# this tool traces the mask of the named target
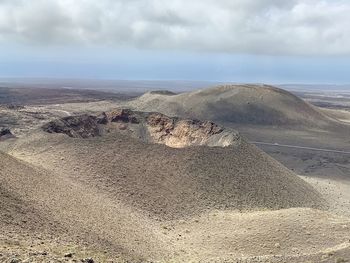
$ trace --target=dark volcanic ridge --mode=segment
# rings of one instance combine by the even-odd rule
[[[175,117],[169,117],[163,114],[151,112],[151,113],[146,112],[132,111],[128,109],[119,109],[108,112],[104,112],[97,116],[89,115],[70,116],[47,123],[43,126],[43,130],[50,133],[63,133],[71,137],[90,138],[90,137],[103,136],[104,134],[116,131],[127,133],[145,142],[152,143],[160,143],[172,147],[179,148],[196,145],[221,146],[228,146],[237,143],[240,139],[238,133],[221,127],[210,121],[202,121],[198,120],[182,119]]]
[[[97,117],[95,116],[84,114],[85,115],[74,116],[70,116],[55,120],[43,125],[43,130],[49,133],[63,133],[71,137],[89,138],[90,137],[100,136],[103,133],[99,126],[99,122]]]

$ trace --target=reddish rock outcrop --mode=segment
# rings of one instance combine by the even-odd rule
[[[162,143],[172,147],[179,148],[194,145],[205,145],[209,140],[212,136],[222,133],[225,130],[212,122],[206,121],[203,122],[198,120],[183,120],[175,118],[171,118],[162,114],[158,113],[151,113],[147,118],[147,123],[148,131],[150,135],[154,142],[158,143]]]
[[[240,138],[238,134],[230,130],[226,130],[212,122],[208,121],[204,121],[187,119],[183,120],[175,117],[171,117],[158,113],[151,113],[134,111],[127,109],[119,109],[104,113],[97,116],[84,115],[78,116],[72,116],[51,122],[45,125],[43,129],[50,133],[64,133],[71,137],[78,137],[85,138],[98,136],[102,135],[102,131],[105,130],[108,132],[123,132],[149,143],[155,143],[164,144],[170,147],[180,148],[197,145],[220,146],[228,146],[236,143]]]

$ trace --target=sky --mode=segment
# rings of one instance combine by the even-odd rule
[[[0,77],[38,77],[71,78],[123,79],[202,80],[265,83],[299,83],[350,84],[350,1],[346,0],[186,0],[40,0],[0,0]]]

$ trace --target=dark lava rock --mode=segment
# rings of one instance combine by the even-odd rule
[[[12,110],[17,110],[25,108],[24,107],[24,106],[17,104],[8,104],[4,106],[7,107],[5,108]]]
[[[107,118],[109,122],[117,122],[132,123],[137,124],[140,122],[136,113],[128,109],[121,109],[119,110],[115,110],[107,113]]]
[[[0,130],[0,136],[3,136],[7,135],[12,134],[9,128],[3,128],[1,129]]]
[[[64,256],[64,257],[69,258],[73,257],[73,253],[66,253]]]
[[[82,259],[81,262],[86,263],[94,263],[94,260],[91,258],[85,258],[87,259]]]
[[[106,113],[104,112],[102,113],[96,117],[97,119],[98,124],[104,124],[104,125],[108,123],[108,118]]]
[[[99,120],[97,117],[85,114],[78,116],[69,116],[58,120],[52,121],[46,124],[42,128],[43,130],[50,133],[62,133],[66,134],[71,137],[80,138],[86,138],[99,136],[101,135],[101,131],[99,127]]]
[[[10,138],[14,138],[16,136],[14,136],[9,128],[0,128],[0,140],[2,140]]]

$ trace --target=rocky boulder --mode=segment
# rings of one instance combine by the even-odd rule
[[[6,139],[13,138],[16,136],[14,136],[9,128],[0,128],[0,140],[4,140]]]

